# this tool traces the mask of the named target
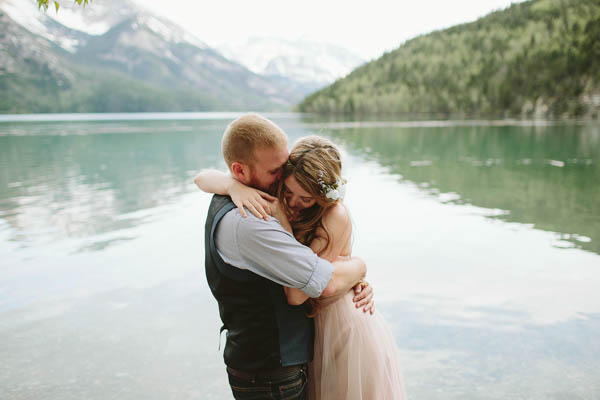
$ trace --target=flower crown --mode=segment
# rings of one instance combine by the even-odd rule
[[[338,178],[335,182],[330,184],[326,183],[323,179],[324,173],[322,170],[319,170],[319,178],[317,179],[317,183],[321,188],[321,194],[330,200],[335,201],[341,199],[345,196],[346,186],[347,180],[343,178]],[[309,174],[302,170],[297,168],[289,159],[286,164],[290,167],[311,179],[313,178]]]
[[[326,196],[325,197],[334,201],[341,199],[345,196],[346,187],[347,179],[340,178],[333,183],[329,184],[325,183],[323,179],[323,171],[319,170],[319,177],[316,182],[320,185],[322,194]]]

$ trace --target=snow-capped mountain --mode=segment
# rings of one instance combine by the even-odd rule
[[[270,76],[284,77],[300,83],[307,84],[316,89],[331,83],[337,79],[343,77],[365,61],[360,57],[341,47],[335,45],[315,42],[301,39],[293,40],[265,37],[253,37],[248,39],[246,43],[234,46],[229,45],[217,46],[218,50],[227,57],[239,62],[255,73]]]
[[[2,25],[0,36],[0,88],[0,112],[101,111],[173,111],[196,110],[286,110],[301,98],[304,93],[280,78],[270,78],[252,72],[237,62],[229,60],[194,36],[173,23],[151,13],[128,0],[112,0],[94,1],[84,8],[62,1],[58,14],[50,7],[47,13],[38,10],[36,0],[0,0],[0,18]]]
[[[61,1],[60,12],[55,12],[50,7],[47,13],[48,17],[65,26],[78,31],[84,32],[90,35],[101,35],[107,32],[111,28],[125,20],[145,11],[136,4],[128,0],[117,1],[113,0],[92,1],[88,6],[79,6],[73,1]]]
[[[38,9],[37,2],[33,0],[0,0],[0,10],[16,23],[30,32],[43,38],[70,52],[75,52],[77,47],[84,43],[88,35],[86,32],[72,29],[65,25],[57,21],[51,17],[52,13],[46,13],[42,12]],[[64,9],[68,12],[70,10]]]
[[[86,44],[86,34],[90,36],[101,36],[123,21],[136,18],[141,26],[146,26],[169,42],[174,43],[189,43],[201,48],[209,47],[193,35],[167,20],[153,14],[137,4],[129,0],[106,0],[94,2],[87,6],[80,6],[73,2],[63,1],[57,13],[51,6],[46,13],[39,11],[36,0],[0,0],[0,7],[12,19],[33,33],[40,35],[53,42],[68,51],[75,52],[77,47]]]

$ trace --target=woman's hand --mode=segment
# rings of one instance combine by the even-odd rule
[[[287,215],[282,204],[280,203],[278,199],[273,200],[275,201],[269,203],[270,213],[271,216],[277,219],[285,230],[293,234],[292,228]]]
[[[269,215],[279,220],[283,219],[287,220],[287,216],[280,202],[277,199],[269,203]]]
[[[353,299],[356,308],[363,307],[363,312],[368,312],[372,315],[375,310],[374,306],[373,293],[373,287],[367,282],[362,280],[353,287],[355,295]]]
[[[234,179],[233,179],[228,189],[228,193],[234,203],[238,208],[242,217],[246,218],[247,214],[243,207],[245,207],[255,216],[260,219],[268,220],[271,209],[271,202],[277,200],[276,198],[262,191],[249,187]]]

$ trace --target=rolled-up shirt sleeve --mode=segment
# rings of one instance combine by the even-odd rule
[[[220,254],[225,262],[236,267],[249,270],[265,278],[284,286],[298,288],[310,297],[319,297],[331,278],[333,271],[333,264],[319,257],[309,248],[299,243],[289,232],[285,231],[277,220],[271,217],[268,221],[261,220],[249,215],[246,219],[238,215],[236,210],[231,210],[218,225],[225,223],[225,229],[217,227],[216,244]],[[231,241],[222,246],[227,239]]]

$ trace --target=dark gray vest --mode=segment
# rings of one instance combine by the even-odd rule
[[[224,356],[225,363],[232,368],[243,370],[269,369],[305,363],[313,360],[314,328],[313,320],[306,317],[303,306],[290,306],[287,302],[283,287],[252,272],[234,267],[224,262],[216,250],[214,236],[216,226],[224,215],[235,207],[229,197],[215,195],[210,203],[205,229],[205,268],[209,286],[218,303],[220,316],[227,334]]]

